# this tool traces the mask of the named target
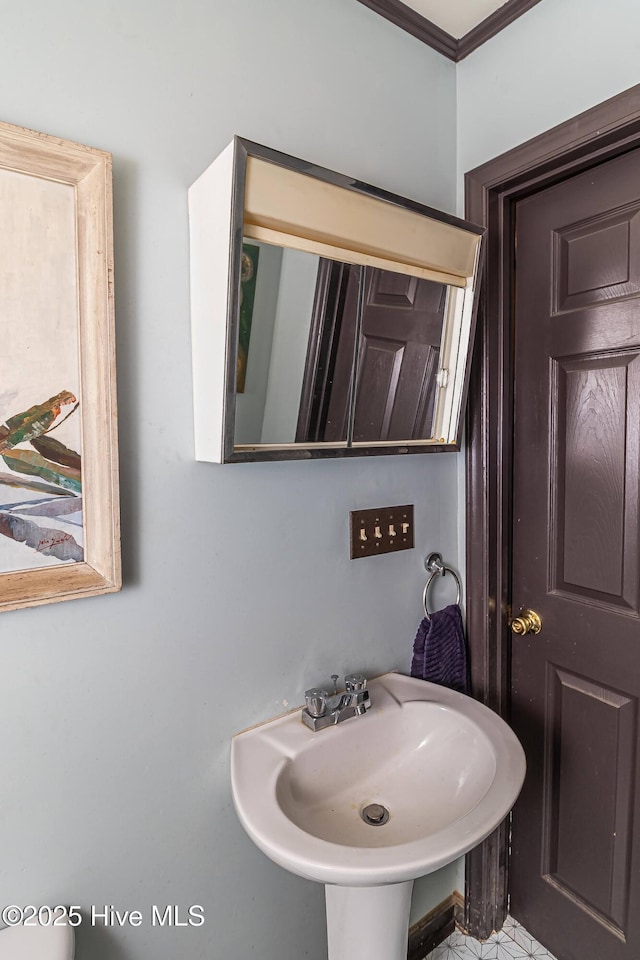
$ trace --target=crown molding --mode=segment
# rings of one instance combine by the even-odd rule
[[[448,33],[431,21],[419,14],[400,0],[358,0],[363,4],[418,39],[452,60],[457,60],[458,41]]]
[[[457,52],[456,61],[460,61],[485,42],[490,39],[537,4],[541,0],[508,0],[505,4],[457,41]]]
[[[419,14],[400,0],[358,0],[363,4],[421,41],[455,62],[460,61],[519,17],[541,1],[539,0],[510,0],[461,38],[457,39],[428,19]]]

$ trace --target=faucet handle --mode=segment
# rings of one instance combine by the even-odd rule
[[[359,692],[366,690],[367,685],[367,681],[364,675],[360,673],[355,673],[345,676],[345,688],[348,693]]]
[[[326,709],[326,705],[328,697],[327,691],[321,688],[309,688],[305,693],[306,708],[310,716],[316,718],[324,716]]]

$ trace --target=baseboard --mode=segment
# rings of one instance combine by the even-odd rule
[[[451,895],[418,921],[410,927],[409,934],[407,960],[424,960],[430,952],[447,938],[454,930],[457,923],[462,921],[464,913],[464,898],[460,892],[456,890]]]

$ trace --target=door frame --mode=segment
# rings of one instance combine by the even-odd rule
[[[487,249],[469,391],[466,425],[466,581],[474,587],[469,589],[466,612],[473,695],[508,719],[510,678],[509,643],[512,489],[513,377],[512,309],[515,267],[515,202],[600,162],[640,146],[640,88],[639,84],[465,174],[465,217],[487,229]],[[471,935],[483,939],[502,926],[507,912],[509,823],[508,819],[482,844],[466,856],[464,926]]]

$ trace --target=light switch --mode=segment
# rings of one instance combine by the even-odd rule
[[[414,509],[412,504],[398,506],[352,511],[350,515],[350,525],[351,559],[414,548]]]

